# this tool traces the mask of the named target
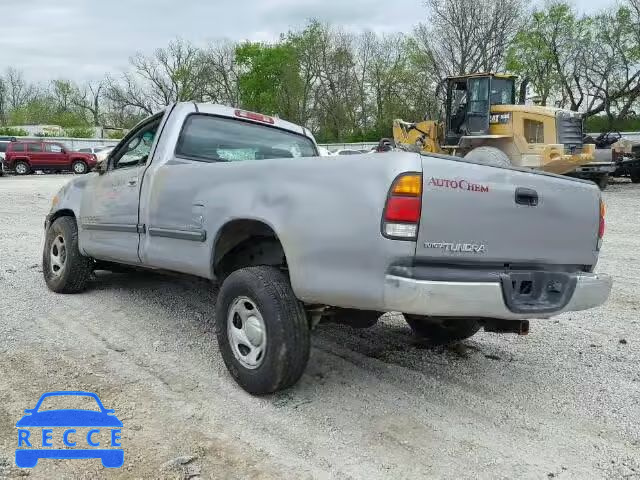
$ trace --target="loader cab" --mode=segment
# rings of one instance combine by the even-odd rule
[[[446,114],[446,128],[445,141],[446,145],[457,145],[463,136],[478,136],[489,135],[491,105],[515,105],[515,77],[506,75],[486,74],[475,74],[456,77],[449,77],[445,80],[447,85]]]

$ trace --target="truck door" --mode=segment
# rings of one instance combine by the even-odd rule
[[[490,109],[489,93],[490,93],[490,77],[473,77],[468,79],[468,93],[469,99],[467,108],[466,125],[466,135],[486,135],[489,131]]]
[[[46,154],[43,153],[43,148],[42,143],[39,142],[27,143],[27,150],[30,163],[33,170],[38,170],[44,167],[48,167]]]
[[[139,194],[141,181],[155,138],[156,132],[162,117],[155,116],[131,132],[116,148],[109,157],[106,173],[90,175],[80,211],[81,225],[79,233],[81,246],[86,253],[94,258],[132,264],[139,264],[138,247],[141,228],[138,222]]]

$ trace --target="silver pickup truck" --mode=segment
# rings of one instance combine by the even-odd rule
[[[590,182],[547,174],[469,162],[459,158],[403,152],[322,157],[309,130],[273,117],[216,105],[178,103],[138,124],[93,173],[72,179],[55,196],[45,222],[43,273],[49,289],[68,294],[86,289],[94,269],[110,270],[122,265],[183,273],[218,281],[222,285],[215,308],[217,336],[222,357],[235,380],[249,393],[262,394],[290,387],[301,377],[309,356],[310,330],[322,321],[344,322],[356,327],[372,326],[385,311],[402,312],[415,334],[442,343],[468,338],[480,329],[526,334],[529,320],[595,307],[605,302],[611,290],[611,278],[594,272],[604,231],[604,209],[597,186]]]

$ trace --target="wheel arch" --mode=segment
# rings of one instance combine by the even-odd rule
[[[234,219],[229,221],[220,228],[213,242],[211,267],[213,275],[219,278],[229,274],[229,268],[233,266],[235,258],[237,261],[234,269],[258,265],[265,265],[280,266],[283,260],[285,266],[287,258],[285,248],[272,225],[261,219]],[[251,247],[257,247],[261,245],[265,246],[255,258],[237,258],[242,252],[246,252]]]
[[[76,222],[77,224],[77,219],[75,213],[70,209],[64,208],[56,211],[49,215],[49,221],[51,225],[56,219],[63,217],[72,217]]]

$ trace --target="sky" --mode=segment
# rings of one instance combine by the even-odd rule
[[[317,18],[352,31],[372,30],[380,33],[394,31],[409,32],[416,23],[426,19],[426,11],[422,0],[215,0],[0,0],[0,72],[11,66],[24,72],[27,79],[34,81],[48,81],[55,78],[67,78],[77,81],[101,79],[107,73],[117,74],[127,68],[129,58],[137,52],[148,54],[177,37],[202,45],[209,41],[221,39],[240,40],[273,40],[282,32],[304,26],[308,18]],[[572,0],[579,11],[590,13],[612,4],[609,0]]]

